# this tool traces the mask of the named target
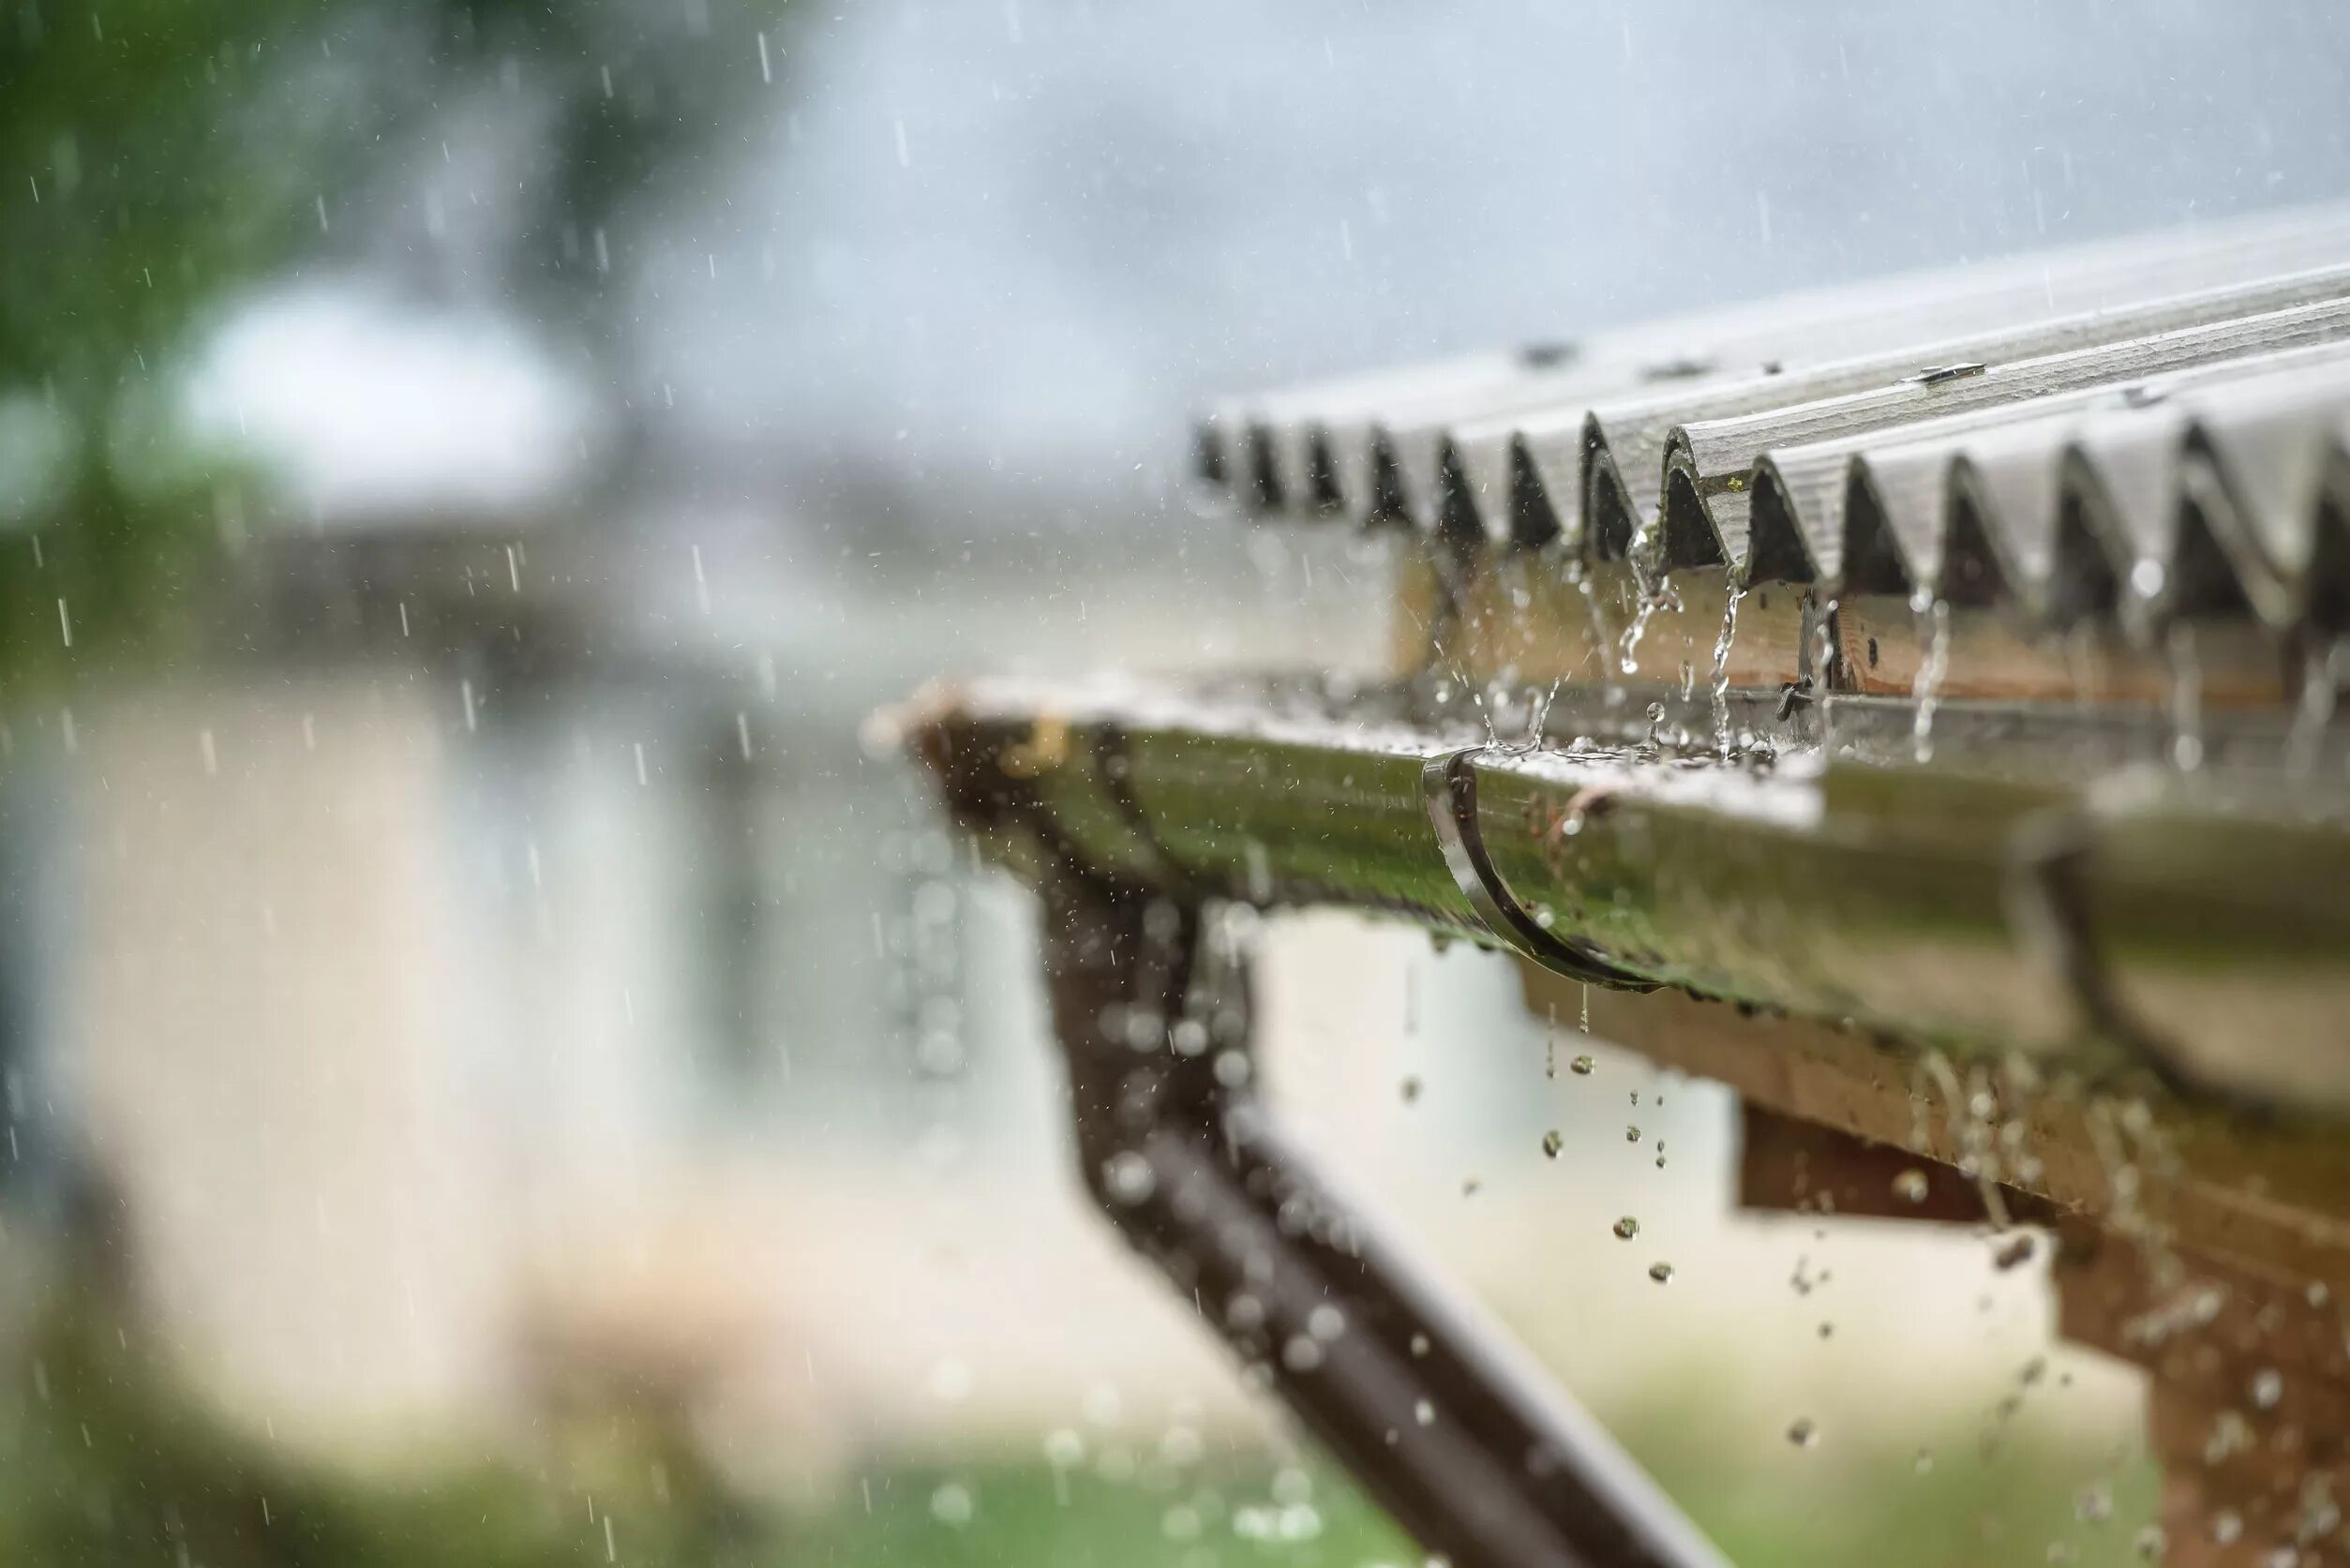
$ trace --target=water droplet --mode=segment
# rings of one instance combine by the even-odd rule
[[[1809,1417],[1799,1417],[1790,1424],[1787,1430],[1787,1437],[1790,1443],[1800,1448],[1808,1449],[1816,1445],[1819,1437],[1816,1424]]]
[[[1415,1076],[1406,1076],[1401,1082],[1400,1088],[1402,1100],[1406,1105],[1414,1104],[1420,1097],[1423,1087],[1421,1080]]]
[[[1660,1262],[1652,1264],[1648,1271],[1649,1277],[1654,1281],[1660,1284],[1668,1283],[1673,1278],[1675,1271],[1671,1263]]]
[[[1913,1471],[1920,1475],[1928,1474],[1934,1470],[1935,1458],[1931,1450],[1927,1448],[1920,1448],[1913,1460]]]
[[[2029,1233],[2015,1237],[2001,1246],[1994,1255],[1995,1267],[2003,1272],[2012,1270],[2027,1262],[2035,1255],[2036,1241]]]
[[[1589,1054],[1580,1054],[1574,1058],[1570,1065],[1571,1071],[1579,1076],[1590,1076],[1595,1069],[1595,1060]]]
[[[1106,1188],[1113,1201],[1126,1206],[1137,1205],[1146,1201],[1155,1190],[1156,1176],[1147,1159],[1137,1151],[1124,1150],[1115,1155],[1103,1164],[1103,1176]]]
[[[2111,1518],[2114,1506],[2110,1488],[2101,1484],[2085,1488],[2076,1499],[2074,1511],[2076,1519],[2086,1522],[2103,1522]]]
[[[1345,1332],[1345,1317],[1337,1307],[1325,1303],[1314,1307],[1308,1317],[1308,1332],[1317,1340],[1327,1342],[1337,1340]]]
[[[1062,1427],[1052,1430],[1043,1441],[1042,1449],[1047,1464],[1055,1469],[1069,1469],[1082,1462],[1085,1456],[1085,1442],[1082,1435],[1072,1428]]]
[[[2213,1540],[2220,1545],[2231,1545],[2240,1537],[2243,1526],[2241,1516],[2234,1511],[2223,1509],[2211,1518],[2210,1532]]]
[[[1415,1333],[1410,1339],[1410,1352],[1415,1358],[1422,1358],[1429,1354],[1431,1347],[1429,1337],[1424,1334]]]
[[[1416,1401],[1414,1408],[1414,1416],[1417,1425],[1425,1427],[1433,1425],[1436,1413],[1434,1407],[1429,1400],[1424,1398]]]
[[[1541,1141],[1541,1148],[1546,1157],[1555,1159],[1560,1156],[1564,1146],[1563,1136],[1559,1130],[1552,1129],[1545,1132]]]
[[[1896,1197],[1908,1203],[1915,1204],[1923,1202],[1930,1193],[1930,1183],[1926,1172],[1921,1169],[1911,1168],[1899,1172],[1893,1180],[1893,1189]]]
[[[959,1483],[950,1482],[939,1486],[931,1496],[930,1508],[935,1518],[950,1527],[959,1528],[968,1523],[975,1515],[975,1501],[969,1488]]]
[[[1612,1233],[1620,1239],[1630,1240],[1638,1235],[1639,1229],[1637,1217],[1627,1215],[1619,1218],[1612,1226]]]
[[[1292,1336],[1283,1346],[1282,1358],[1285,1368],[1295,1373],[1307,1373],[1317,1369],[1323,1364],[1324,1352],[1323,1346],[1309,1335]]]
[[[2159,1561],[2165,1556],[2167,1548],[2167,1535],[2162,1525],[2149,1523],[2137,1531],[2133,1537],[2133,1547],[2139,1557],[2147,1561]]]
[[[2283,1390],[2283,1381],[2280,1373],[2272,1368],[2265,1368],[2255,1374],[2250,1384],[2250,1396],[2256,1408],[2266,1411],[2275,1409],[2281,1399]]]
[[[1625,1131],[1626,1141],[1637,1143],[1641,1140],[1642,1135],[1639,1127],[1628,1125]]]

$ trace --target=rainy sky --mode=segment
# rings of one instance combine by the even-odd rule
[[[864,7],[810,40],[824,54],[791,136],[750,153],[726,202],[678,243],[717,254],[716,278],[673,259],[656,308],[674,381],[710,415],[708,437],[772,441],[787,426],[1015,464],[1162,446],[1186,403],[1217,388],[1527,337],[1715,299],[2350,191],[2350,123],[2339,113],[2350,61],[2329,7],[2216,4],[1906,7],[1716,1],[1649,7],[1154,0],[1111,5],[982,0]],[[756,289],[764,253],[777,286]]]

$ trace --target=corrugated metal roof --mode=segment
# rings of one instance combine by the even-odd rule
[[[1744,586],[1788,582],[2009,606],[2038,627],[2110,615],[2140,634],[2175,616],[2244,616],[2281,631],[2305,620],[2349,631],[2350,327],[2350,209],[2329,209],[2145,240],[2021,258],[1615,332],[1570,349],[1549,344],[1225,402],[1200,427],[1204,471],[1257,511],[1444,531],[1472,547],[1589,560],[1631,560],[1649,579],[1676,571],[1724,570]]]

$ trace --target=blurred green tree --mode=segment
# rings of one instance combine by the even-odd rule
[[[510,192],[513,246],[501,291],[543,330],[591,353],[614,353],[608,247],[584,238],[651,218],[688,159],[735,124],[758,91],[777,89],[796,7],[756,15],[725,0],[18,0],[0,25],[0,514],[12,512],[22,537],[0,547],[0,675],[22,681],[97,657],[164,653],[187,629],[189,593],[236,463],[170,441],[169,397],[194,336],[244,291],[346,246],[364,223],[346,223],[421,161],[435,121],[501,95],[531,129],[531,152]],[[71,605],[70,650],[54,601]]]

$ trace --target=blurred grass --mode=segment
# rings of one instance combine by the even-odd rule
[[[10,1395],[0,1402],[0,1562],[14,1568],[87,1568],[148,1562],[177,1568],[563,1568],[610,1562],[673,1568],[1067,1568],[1100,1562],[1174,1568],[1280,1563],[1310,1568],[1419,1563],[1420,1554],[1340,1474],[1287,1469],[1254,1448],[1169,1456],[1111,1439],[1058,1469],[1040,1456],[976,1456],[968,1466],[871,1464],[817,1514],[758,1510],[730,1497],[700,1463],[680,1423],[623,1408],[546,1431],[538,1465],[479,1461],[419,1480],[387,1481],[300,1463],[223,1424],[181,1390],[102,1295],[61,1294],[11,1346]],[[1816,1450],[1781,1442],[1759,1454],[1743,1426],[1719,1419],[1706,1399],[1720,1379],[1696,1376],[1614,1426],[1626,1442],[1743,1568],[1899,1562],[1913,1568],[2049,1561],[2117,1565],[2136,1561],[2131,1538],[2152,1510],[2158,1479],[2142,1459],[2115,1465],[2017,1406],[1948,1431],[1923,1471],[1914,1449],[1824,1435]]]

